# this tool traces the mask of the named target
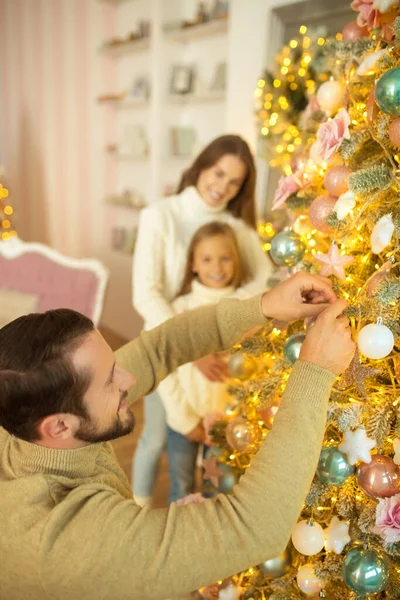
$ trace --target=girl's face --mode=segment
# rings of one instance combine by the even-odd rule
[[[226,154],[221,157],[215,164],[201,172],[198,178],[196,186],[199,193],[203,200],[208,206],[213,207],[227,205],[239,192],[247,174],[247,170],[245,165],[241,159],[234,155]]]
[[[228,286],[234,278],[236,266],[236,254],[231,241],[226,235],[217,235],[215,236],[206,238],[199,242],[195,248],[194,252],[192,268],[193,273],[197,274],[198,279],[204,285],[211,288],[222,288]]]

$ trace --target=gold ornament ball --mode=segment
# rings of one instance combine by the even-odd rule
[[[241,417],[236,417],[229,422],[226,428],[226,440],[231,448],[239,452],[247,452],[253,449],[255,443],[259,440],[260,432],[258,424]]]
[[[255,360],[253,357],[244,355],[240,352],[236,352],[229,358],[228,365],[228,370],[232,377],[243,380],[249,378],[255,372],[257,365]]]
[[[389,139],[393,145],[400,148],[400,118],[395,118],[390,124],[388,130]]]

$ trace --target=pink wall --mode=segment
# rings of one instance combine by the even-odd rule
[[[101,4],[96,0],[0,0],[0,128],[0,163],[5,166],[6,180],[16,212],[18,230],[22,239],[46,242],[63,252],[77,256],[97,254],[104,240],[107,212],[103,207],[104,196],[114,188],[114,168],[112,162],[105,158],[103,149],[113,128],[113,113],[96,105],[95,99],[99,92],[111,89],[114,73],[113,64],[99,57],[98,48],[103,39],[114,33],[115,8]]]
[[[68,256],[84,257],[93,256],[100,258],[111,271],[102,320],[103,324],[125,337],[133,337],[141,329],[141,321],[131,305],[129,256],[116,256],[110,250],[110,235],[115,213],[105,206],[104,198],[115,190],[117,180],[115,162],[104,153],[105,144],[115,141],[116,119],[113,109],[99,106],[96,101],[97,95],[115,90],[116,67],[112,59],[104,58],[99,52],[100,43],[116,34],[116,6],[93,0],[0,0],[0,164],[5,166],[5,182],[10,191],[10,202],[16,211],[13,225],[24,240],[45,242]]]

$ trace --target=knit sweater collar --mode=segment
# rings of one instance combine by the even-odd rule
[[[228,286],[221,288],[211,288],[204,285],[197,280],[193,280],[192,283],[191,290],[192,294],[212,303],[218,303],[219,300],[225,297],[229,296],[233,294],[235,289],[233,286]]]
[[[90,476],[93,473],[100,451],[104,444],[92,444],[76,449],[55,449],[28,442],[10,435],[8,456],[10,466],[16,475],[23,475],[39,473],[76,478],[82,478]]]
[[[197,216],[204,215],[208,215],[217,214],[223,212],[226,208],[227,204],[223,204],[216,206],[212,207],[206,204],[198,192],[196,186],[189,186],[182,191],[179,196],[182,201],[182,208],[186,211]]]

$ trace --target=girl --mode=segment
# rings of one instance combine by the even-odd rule
[[[272,272],[271,263],[262,249],[255,227],[255,190],[256,174],[253,158],[246,142],[237,135],[224,135],[211,142],[200,154],[182,177],[177,194],[152,205],[141,212],[133,269],[133,305],[144,319],[146,329],[154,327],[173,316],[174,310],[171,303],[178,291],[183,272],[190,240],[196,230],[205,223],[216,221],[229,224],[235,232],[243,263],[249,274],[249,282],[246,287],[250,296],[265,288],[265,282]],[[166,424],[164,407],[156,391],[144,399],[144,413],[145,423],[134,461],[133,484],[135,499],[139,505],[150,504],[158,463],[166,441]],[[227,374],[226,363],[214,354],[195,362],[196,367],[211,381],[223,381]]]
[[[183,498],[194,491],[194,480],[196,459],[200,443],[205,441],[205,430],[202,419],[207,415],[221,411],[226,403],[225,384],[218,382],[211,382],[190,362],[179,368],[162,382],[158,389],[166,411],[168,463],[171,483],[170,502]],[[172,304],[172,308],[177,313],[196,308],[202,305],[217,303],[221,298],[233,295],[239,286],[244,283],[246,277],[241,263],[235,234],[230,226],[224,223],[212,222],[198,229],[190,242],[184,276],[177,298]],[[241,289],[235,295],[245,295]]]

